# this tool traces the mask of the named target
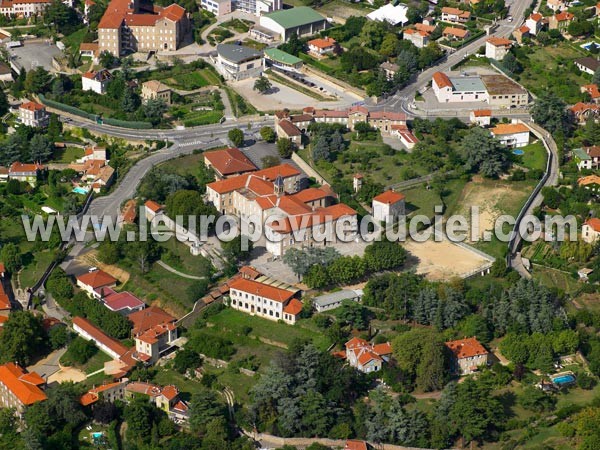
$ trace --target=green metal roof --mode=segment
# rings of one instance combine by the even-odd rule
[[[591,160],[592,158],[586,153],[584,149],[580,148],[576,148],[578,149],[574,149],[573,152],[574,156],[580,160],[584,161],[587,160]]]
[[[269,48],[264,50],[265,55],[269,58],[280,63],[290,65],[295,65],[302,62],[300,58],[283,51],[276,48]]]
[[[309,7],[303,6],[289,9],[277,11],[264,15],[274,21],[284,28],[287,29],[293,28],[321,21],[325,20],[325,18]]]

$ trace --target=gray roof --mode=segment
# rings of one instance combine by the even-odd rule
[[[463,77],[450,77],[450,81],[452,82],[455,92],[466,92],[483,91],[487,91],[484,84],[479,76],[465,76]]]
[[[319,296],[313,299],[313,304],[323,307],[333,303],[336,303],[347,299],[351,299],[363,296],[363,291],[359,289],[357,290],[342,290]]]
[[[235,63],[240,63],[248,60],[252,60],[258,58],[262,56],[262,52],[259,51],[253,48],[248,47],[239,45],[225,44],[218,44],[217,47],[217,51],[220,56],[226,59]]]

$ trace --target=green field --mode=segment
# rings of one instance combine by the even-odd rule
[[[47,250],[43,251],[33,252],[31,261],[25,265],[19,274],[20,286],[23,288],[32,287],[42,276],[53,260],[55,255],[53,251]]]
[[[200,72],[191,72],[187,73],[176,75],[171,78],[164,80],[165,84],[171,85],[177,88],[188,91],[198,89],[202,87],[207,86],[210,84],[204,77]]]
[[[552,288],[556,288],[568,294],[576,293],[580,288],[578,281],[571,277],[571,275],[559,270],[538,266],[534,266],[532,273],[533,278],[546,286]]]
[[[535,169],[545,171],[546,167],[547,155],[546,149],[541,141],[538,141],[520,149],[524,151],[524,154],[518,158],[520,164],[529,169]]]
[[[70,163],[84,156],[84,151],[82,148],[74,147],[68,147],[60,149],[56,149],[53,154],[53,161],[60,163]]]

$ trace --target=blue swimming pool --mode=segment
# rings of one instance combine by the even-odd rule
[[[590,42],[583,44],[580,46],[586,50],[590,51],[592,46],[595,46],[596,48],[600,48],[600,44],[593,42]]]
[[[78,194],[85,195],[88,193],[88,190],[84,188],[80,187],[75,187],[73,190],[73,192]]]
[[[516,149],[511,152],[514,154],[520,156],[524,154],[524,151],[519,149]]]
[[[95,432],[91,434],[94,439],[98,439],[102,437],[103,436],[103,432]]]
[[[565,374],[552,379],[553,383],[558,384],[556,385],[570,384],[575,382],[575,376],[571,374]]]

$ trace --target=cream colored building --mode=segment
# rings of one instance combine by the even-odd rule
[[[162,100],[165,104],[170,105],[172,102],[172,92],[170,88],[164,84],[158,81],[153,80],[142,83],[141,98],[146,102],[149,100]]]

